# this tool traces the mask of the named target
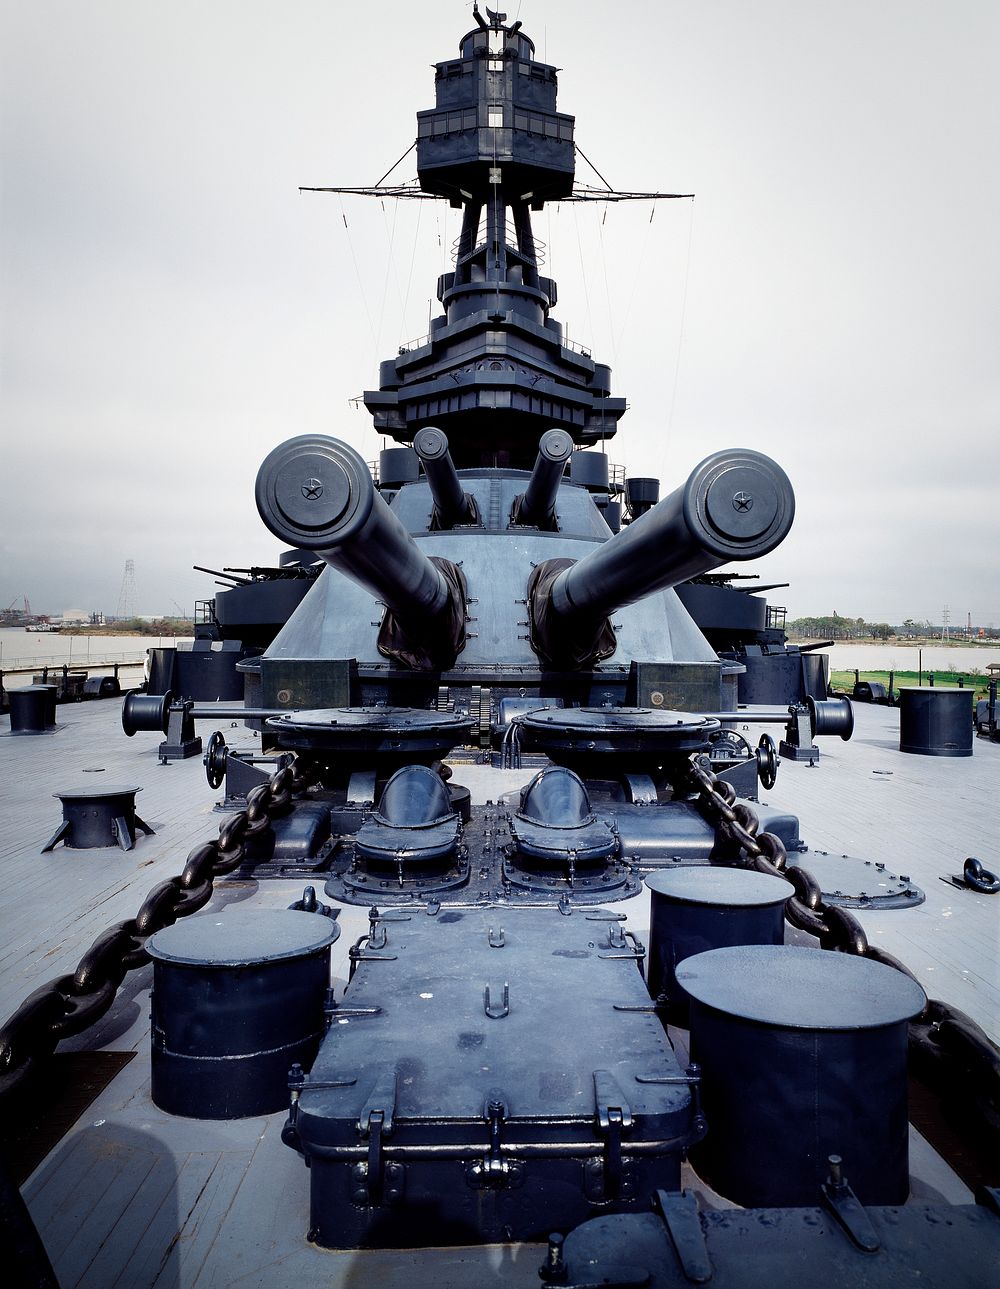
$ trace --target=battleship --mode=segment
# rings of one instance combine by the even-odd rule
[[[795,492],[780,465],[756,449],[706,443],[704,460],[661,499],[649,479],[619,480],[606,455],[626,410],[607,366],[567,338],[556,317],[557,284],[541,272],[531,217],[549,203],[594,199],[575,179],[575,119],[556,109],[557,75],[516,19],[476,6],[456,56],[435,65],[435,106],[417,114],[417,183],[364,191],[448,203],[463,215],[453,269],[440,276],[430,334],[386,360],[364,402],[387,446],[373,471],[348,441],[312,433],[278,443],[259,466],[254,498],[261,520],[308,576],[248,576],[248,584],[294,582],[286,622],[236,658],[243,698],[206,702],[169,658],[160,681],[111,704],[56,711],[42,685],[18,703],[0,750],[20,785],[3,852],[12,891],[5,918],[0,1064],[7,1260],[18,1284],[71,1285],[685,1285],[988,1285],[1000,1257],[996,907],[988,803],[1000,749],[973,736],[971,693],[947,690],[857,712],[812,676],[808,689],[741,703],[745,661],[701,632],[675,588],[775,550],[793,528]]]

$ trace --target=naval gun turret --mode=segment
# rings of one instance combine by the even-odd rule
[[[524,490],[515,497],[500,549],[513,578],[525,588],[530,644],[543,668],[580,671],[616,654],[619,645],[612,618],[616,612],[731,560],[757,558],[775,547],[788,532],[794,515],[794,496],[786,474],[769,458],[748,450],[720,451],[702,462],[682,485],[621,532],[591,543],[581,558],[574,540],[571,554],[554,553],[537,562],[520,539],[530,529],[546,534],[559,551],[557,508],[564,465],[573,449],[569,435],[555,428],[542,436],[536,462]],[[265,523],[279,539],[316,552],[329,566],[375,596],[385,607],[375,647],[412,671],[454,668],[466,642],[466,604],[470,593],[494,628],[491,647],[499,680],[507,663],[517,678],[524,678],[512,620],[495,601],[504,586],[481,564],[484,576],[469,585],[462,567],[487,534],[484,526],[465,528],[466,559],[427,554],[399,517],[407,490],[429,485],[405,485],[391,507],[381,498],[360,455],[345,443],[321,436],[302,436],[277,447],[260,467],[256,488],[257,507]],[[439,469],[428,476],[433,508],[423,537],[444,529],[454,534],[456,520],[479,512],[451,463],[444,432],[428,426],[417,437],[418,455]],[[602,520],[588,493],[567,484],[579,497],[595,531]]]
[[[263,522],[285,543],[318,556],[326,567],[261,658],[243,662],[248,707],[268,715],[257,722],[266,749],[323,747],[326,788],[349,776],[347,718],[304,720],[295,714],[329,711],[449,713],[480,756],[517,758],[518,721],[536,706],[715,713],[735,706],[735,684],[672,590],[685,579],[770,552],[787,534],[795,511],[791,484],[776,463],[748,448],[713,453],[662,502],[654,480],[624,480],[604,455],[625,410],[625,399],[612,396],[611,370],[566,337],[554,314],[558,293],[532,229],[532,217],[549,202],[583,200],[596,194],[575,183],[574,117],[557,110],[557,68],[536,60],[534,44],[516,20],[474,7],[475,26],[459,41],[458,56],[435,65],[435,106],[417,114],[416,160],[419,189],[462,210],[453,266],[437,283],[442,311],[426,335],[381,364],[379,389],[363,395],[376,429],[399,446],[384,449],[374,478],[356,448],[336,439],[306,434],[276,447],[260,468],[255,495]],[[391,739],[412,746],[414,716],[400,716]],[[586,730],[570,737],[590,744]],[[657,748],[663,735],[646,731]]]

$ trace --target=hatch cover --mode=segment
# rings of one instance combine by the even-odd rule
[[[810,872],[821,885],[823,898],[826,903],[840,907],[881,909],[916,907],[925,900],[925,892],[911,881],[908,875],[893,873],[884,863],[843,855],[835,855],[819,850],[809,850],[795,865]]]

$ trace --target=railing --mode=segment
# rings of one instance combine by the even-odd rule
[[[104,653],[95,657],[86,656],[73,659],[64,655],[42,656],[31,658],[3,659],[1,671],[6,675],[40,672],[47,668],[51,671],[60,670],[65,666],[74,671],[111,669],[116,666],[125,667],[142,667],[145,663],[145,653],[138,657],[133,650],[129,653],[113,654]]]
[[[433,333],[428,333],[416,339],[405,343],[398,347],[398,356],[413,352],[431,343]],[[592,358],[592,349],[584,344],[571,340],[564,335],[559,342],[561,346],[588,359]]]

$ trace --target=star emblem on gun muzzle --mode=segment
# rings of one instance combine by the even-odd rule
[[[753,503],[753,499],[751,495],[743,491],[739,491],[732,499],[732,503],[735,510],[741,512],[746,512],[752,509]]]
[[[304,498],[312,500],[320,498],[324,491],[322,482],[315,478],[309,478],[302,486],[301,490]]]

